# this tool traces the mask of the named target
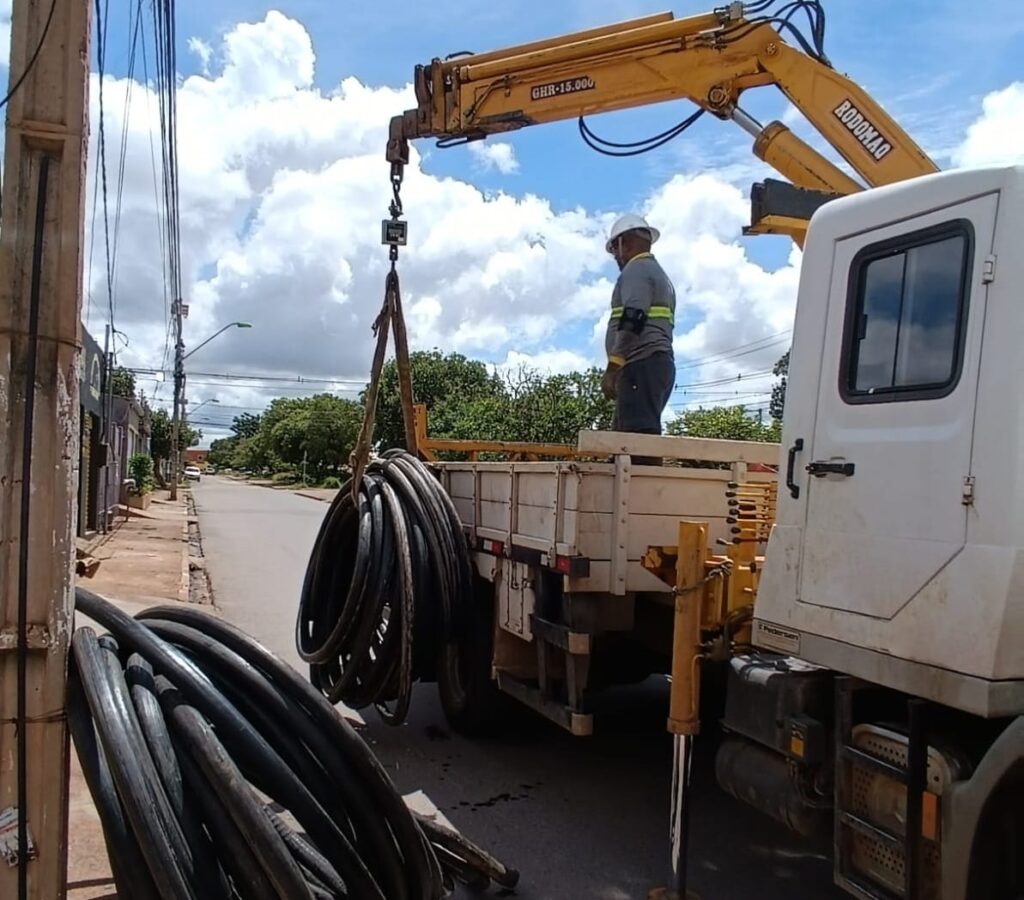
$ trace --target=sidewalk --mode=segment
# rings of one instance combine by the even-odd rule
[[[179,491],[179,499],[172,504],[166,491],[157,491],[147,511],[132,510],[129,519],[119,515],[115,531],[91,545],[91,555],[101,562],[93,578],[79,578],[79,584],[113,601],[130,615],[152,606],[185,601],[189,599],[189,542],[186,491]],[[115,900],[116,894],[109,867],[100,823],[72,745],[70,765],[68,900]],[[76,617],[76,626],[88,624],[88,620],[80,615]]]

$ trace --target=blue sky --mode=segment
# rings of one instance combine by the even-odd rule
[[[184,0],[178,4],[179,67],[184,75],[201,69],[200,61],[188,50],[187,39],[197,37],[216,49],[221,36],[241,21],[256,21],[273,8],[303,23],[312,37],[317,60],[315,84],[326,92],[350,75],[369,85],[399,87],[411,79],[413,65],[459,50],[487,50],[672,8],[677,17],[705,12],[712,4],[682,2],[672,5],[631,0],[486,3],[458,0],[405,4],[333,3],[298,0],[269,4],[232,0],[215,3]],[[1021,77],[1019,60],[1024,57],[1024,6],[1015,0],[966,3],[961,0],[856,0],[826,0],[828,52],[836,68],[866,87],[928,151],[939,157],[958,143],[967,124],[976,117],[982,96]],[[612,209],[634,205],[677,165],[684,150],[676,143],[641,160],[610,160],[593,153],[580,142],[574,121],[531,129],[509,137],[521,164],[515,187],[520,191],[536,191],[561,209],[583,203],[592,208]],[[594,125],[610,137],[653,134],[688,114],[688,105],[675,103],[600,117]],[[436,174],[470,178],[483,188],[510,188],[503,177],[475,172],[466,150],[431,153],[427,167]],[[706,120],[680,140],[695,146],[730,139],[730,151],[738,156],[750,142],[725,123]],[[782,115],[786,102],[767,88],[744,102],[765,121]],[[125,56],[117,16],[111,14],[110,69],[123,71]]]
[[[407,89],[415,65],[460,50],[482,51],[669,9],[678,17],[708,11],[706,4],[568,0],[503,4],[443,0],[392,7],[382,4],[179,0],[177,21],[185,297],[192,307],[185,340],[193,345],[232,317],[254,322],[253,330],[220,338],[201,354],[204,370],[329,376],[350,392],[365,378],[372,345],[368,327],[378,306],[385,260],[376,238],[389,196],[383,142],[389,117],[411,104]],[[476,146],[442,151],[423,141],[405,184],[411,241],[402,261],[404,295],[414,345],[462,352],[508,369],[522,363],[558,371],[601,362],[601,324],[615,270],[601,249],[603,230],[619,211],[646,210],[665,235],[657,249],[680,294],[676,346],[681,385],[762,372],[786,349],[800,263],[787,238],[742,238],[750,183],[772,173],[752,157],[749,137],[733,125],[706,117],[680,139],[642,158],[605,159],[581,143],[574,121],[534,127],[486,143],[510,165],[490,165]],[[1024,130],[1024,86],[1012,88],[1024,57],[1024,5],[1017,0],[965,3],[961,0],[827,0],[826,49],[837,69],[864,86],[943,167],[957,161],[1024,160],[1024,149],[1010,132]],[[125,245],[117,290],[118,326],[132,338],[121,359],[132,366],[160,366],[166,333],[149,146],[151,96],[136,82],[128,138]],[[112,160],[122,132],[130,4],[117,0],[109,5],[106,124]],[[633,139],[661,131],[691,112],[687,104],[673,103],[593,118],[591,127],[611,139]],[[771,88],[744,96],[744,107],[764,122],[781,116],[806,139],[815,136]],[[748,388],[679,390],[674,407],[736,398],[762,404],[769,380]],[[196,378],[192,398],[257,407],[273,395],[269,388],[203,388]],[[763,351],[734,360],[703,360],[751,342],[764,342]],[[95,166],[97,80],[93,78],[91,164]],[[95,302],[88,327],[102,333],[104,302]],[[94,298],[105,293],[105,280],[90,269],[88,286]],[[0,0],[0,24],[11,3]],[[997,110],[982,103],[1003,97]]]
[[[670,9],[679,17],[706,12],[712,5],[683,1],[672,6],[638,0],[557,0],[495,4],[459,0],[406,4],[394,9],[371,3],[339,4],[301,0],[271,4],[234,0],[216,3],[185,1],[178,4],[179,67],[183,75],[201,71],[203,65],[187,43],[195,37],[213,48],[240,21],[257,21],[273,8],[303,23],[312,37],[317,60],[314,83],[321,91],[330,91],[345,77],[354,76],[367,85],[398,87],[411,80],[413,65],[460,50],[487,50]],[[867,88],[942,166],[978,112],[981,98],[1020,77],[1019,61],[1024,55],[1024,6],[1015,0],[991,0],[977,4],[954,0],[856,0],[825,0],[828,26],[826,47],[836,68]],[[465,148],[439,152],[422,145],[428,172],[470,180],[483,189],[539,193],[560,210],[583,204],[591,209],[614,210],[636,207],[669,175],[710,157],[703,148],[722,155],[723,163],[753,163],[748,138],[729,124],[710,119],[699,122],[685,137],[640,159],[608,159],[590,150],[580,141],[575,122],[556,123],[508,136],[520,165],[513,184],[499,172],[482,171]],[[688,103],[671,103],[599,117],[593,124],[603,136],[626,139],[656,133],[689,114]],[[764,122],[783,116],[787,102],[770,87],[747,96],[743,104]],[[786,240],[764,239],[744,242],[752,258],[766,265],[781,265],[789,251]],[[123,73],[127,4],[111,20],[109,69]],[[808,138],[812,131],[797,120],[792,126]]]

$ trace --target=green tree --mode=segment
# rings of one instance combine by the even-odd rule
[[[773,368],[773,374],[781,379],[773,387],[769,408],[769,412],[772,418],[779,422],[783,419],[788,379],[788,371],[790,359],[790,351],[788,351],[779,359]]]
[[[212,440],[207,458],[209,465],[220,468],[224,468],[231,467],[233,459],[239,439],[233,435],[228,437]]]
[[[111,390],[113,395],[127,399],[133,399],[136,394],[136,380],[134,374],[125,367],[119,366],[114,368],[111,374]]]
[[[684,411],[667,424],[666,430],[668,434],[717,439],[752,441],[778,441],[778,423],[764,424],[757,419],[749,415],[743,406],[720,406]]]
[[[263,418],[259,434],[266,437],[268,449],[285,465],[297,471],[305,464],[308,475],[318,480],[328,473],[337,473],[346,463],[357,438],[362,418],[362,409],[357,403],[328,394],[320,394],[312,397],[293,400],[274,401]]]
[[[168,412],[162,408],[152,412],[150,418],[150,451],[154,460],[165,460],[170,458],[171,454],[173,430],[173,423]],[[184,450],[199,443],[202,438],[202,432],[189,426],[187,422],[183,421],[179,424],[179,450]]]
[[[431,434],[449,436],[456,422],[465,422],[462,406],[481,399],[497,397],[504,393],[500,379],[489,371],[483,362],[468,359],[457,353],[443,354],[436,350],[415,352],[409,356],[415,403],[426,404],[428,412]],[[374,433],[375,441],[380,448],[406,447],[396,364],[392,359],[382,369]],[[360,404],[365,405],[366,391],[360,395]]]
[[[237,438],[252,437],[259,432],[262,419],[261,415],[255,415],[247,412],[234,417],[231,427],[233,433]]]
[[[575,443],[579,431],[595,429],[604,430],[610,429],[614,412],[614,402],[604,399],[601,390],[602,369],[592,368],[582,372],[545,376],[535,371],[522,370],[509,380],[510,414],[506,439],[510,440],[552,443]]]
[[[257,472],[266,467],[270,461],[269,456],[260,435],[238,439],[234,447],[230,464],[232,468]]]

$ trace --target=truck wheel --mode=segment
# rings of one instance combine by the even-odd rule
[[[1024,789],[1024,764],[1019,764],[1001,783],[988,802],[974,841],[968,895],[969,900],[1024,900],[1024,813],[1021,809],[1020,798]]]
[[[437,682],[441,703],[448,723],[456,732],[473,737],[494,734],[503,722],[506,697],[500,692],[491,676],[494,641],[494,585],[477,576],[473,600],[469,605],[464,624],[454,642],[442,649],[438,661]]]

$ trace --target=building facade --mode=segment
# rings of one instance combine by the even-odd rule
[[[127,398],[115,396],[111,400],[111,436],[108,461],[112,476],[108,480],[108,489],[117,503],[128,504],[128,462],[133,454],[150,452],[149,425],[145,410],[136,398]]]

